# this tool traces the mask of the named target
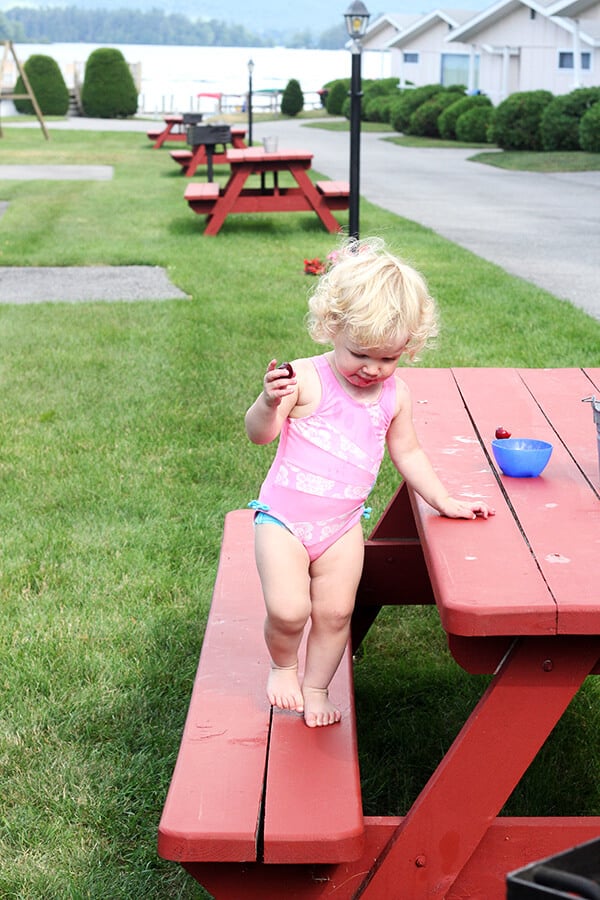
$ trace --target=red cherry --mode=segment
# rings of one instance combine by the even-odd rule
[[[281,369],[287,369],[287,377],[292,379],[295,375],[292,365],[288,362],[283,362],[276,368]]]
[[[495,435],[496,439],[507,439],[511,437],[511,433],[502,426],[500,426],[495,430]]]

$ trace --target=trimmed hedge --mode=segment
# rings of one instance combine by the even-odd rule
[[[81,97],[84,114],[89,117],[108,118],[122,118],[134,115],[137,111],[137,92],[130,69],[121,52],[114,48],[98,48],[90,54],[86,64]]]
[[[406,133],[419,136],[428,137],[439,137],[438,121],[442,111],[455,103],[455,92],[447,90],[442,90],[420,105],[410,116],[409,123]]]
[[[444,90],[439,84],[432,84],[410,89],[402,89],[399,98],[393,102],[390,121],[394,129],[399,132],[405,132],[409,126],[410,118],[419,106],[423,103]]]
[[[600,153],[600,101],[588,109],[582,117],[579,126],[579,141],[582,150],[591,153]]]
[[[541,118],[544,110],[553,99],[552,93],[545,90],[537,90],[526,92],[518,92],[511,95],[495,107],[491,125],[491,140],[504,150],[526,150],[537,151],[542,149],[541,126]]]
[[[59,67],[54,59],[46,55],[37,54],[29,57],[24,64],[23,69],[35,96],[37,102],[43,115],[50,115],[63,116],[67,114],[69,106],[69,92]],[[14,99],[15,107],[18,112],[24,114],[34,114],[35,110],[29,99]],[[20,94],[27,92],[20,74],[16,80],[15,93]]]
[[[345,100],[348,98],[348,93],[350,89],[351,79],[340,79],[334,81],[327,85],[328,91],[326,102],[326,109],[328,114],[336,116],[342,115],[342,111]]]
[[[596,103],[600,100],[600,87],[578,88],[568,94],[554,97],[543,112],[540,125],[543,149],[547,151],[573,151],[580,150],[579,126],[582,116]]]
[[[390,112],[393,102],[399,97],[398,78],[390,78],[370,80],[363,85],[362,116],[366,121],[381,122],[390,122]]]
[[[390,116],[394,98],[389,95],[382,95],[363,100],[362,109],[365,121],[373,122],[388,123],[390,120]]]
[[[467,111],[479,106],[493,107],[491,101],[486,95],[480,94],[461,97],[441,112],[438,121],[438,129],[441,137],[447,140],[451,140],[456,138],[456,124],[460,116]]]
[[[299,81],[295,79],[290,79],[287,84],[282,96],[281,105],[281,114],[292,117],[296,116],[304,108],[304,96]]]
[[[485,143],[489,142],[490,125],[493,114],[493,107],[491,103],[488,105],[475,105],[463,112],[459,117],[456,123],[456,136],[459,141],[470,143]]]

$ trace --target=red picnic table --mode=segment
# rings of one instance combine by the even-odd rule
[[[172,159],[180,165],[186,177],[192,177],[200,165],[208,165],[208,180],[212,182],[213,164],[223,164],[227,162],[227,145],[231,144],[233,149],[245,149],[246,128],[242,126],[231,126],[197,125],[190,127],[187,131],[186,139],[191,148],[187,150],[175,150],[170,153]],[[217,152],[215,148],[220,144],[223,151]]]
[[[203,117],[203,113],[185,113],[183,114],[170,114],[164,116],[165,127],[161,129],[152,129],[147,132],[148,138],[153,141],[153,149],[157,149],[163,146],[164,142],[185,142],[187,138],[187,127],[193,124],[197,124],[201,122]]]
[[[330,181],[313,182],[308,173],[311,168],[313,153],[303,150],[280,150],[270,153],[259,147],[229,150],[225,155],[231,171],[229,179],[222,190],[217,184],[190,184],[185,192],[184,198],[196,213],[208,215],[204,235],[217,235],[228,215],[235,213],[263,213],[299,211],[314,211],[328,231],[333,234],[341,229],[331,210],[348,209],[349,187],[348,182]],[[295,187],[281,186],[279,180],[280,173],[289,173],[295,181]],[[260,176],[260,185],[247,186],[250,176]]]
[[[219,900],[262,900],[326,898],[333,900],[427,900],[505,900],[507,872],[600,836],[600,816],[505,817],[499,813],[588,675],[600,675],[600,481],[595,429],[589,404],[580,400],[600,392],[600,369],[413,369],[402,370],[413,395],[415,428],[424,447],[453,496],[481,497],[496,508],[496,516],[477,522],[443,519],[407,487],[399,488],[365,545],[365,562],[353,624],[353,644],[357,647],[383,605],[436,604],[452,657],[467,673],[492,675],[488,687],[405,817],[364,817],[362,843],[348,798],[353,782],[342,793],[325,783],[352,760],[351,710],[344,708],[346,736],[335,726],[312,730],[282,714],[273,715],[262,746],[256,731],[242,732],[238,713],[232,719],[228,691],[210,684],[206,700],[201,696],[209,671],[201,666],[188,721],[189,750],[183,744],[160,829],[160,855],[177,860]],[[240,632],[240,615],[252,590],[251,521],[242,510],[229,514],[219,576],[223,597],[231,611],[220,608],[206,639],[210,644],[230,626],[232,635]],[[504,477],[493,460],[490,443],[500,423],[517,435],[551,441],[554,450],[546,470],[537,478]],[[247,646],[248,629],[243,630],[247,669],[232,652],[226,664],[239,708],[258,714],[266,670]],[[239,787],[252,758],[265,783],[252,800]],[[211,753],[228,756],[228,778],[222,781],[208,763]],[[238,601],[222,579],[242,563]],[[229,817],[223,808],[224,785],[242,799]],[[328,775],[312,795],[310,784],[323,766]],[[339,676],[352,688],[346,660]],[[244,809],[255,806],[244,826]],[[404,765],[390,755],[390,767]],[[201,711],[212,703],[210,717]]]

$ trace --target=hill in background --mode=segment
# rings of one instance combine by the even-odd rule
[[[275,3],[271,0],[253,0],[252,4],[244,0],[207,0],[199,3],[195,0],[161,0],[160,10],[166,13],[180,13],[191,19],[214,19],[240,25],[257,34],[274,34],[307,31],[318,34],[343,22],[343,15],[349,3],[344,0],[339,6],[317,0],[302,0],[302,4]],[[20,0],[0,0],[0,9],[4,11],[24,5],[30,8],[73,7],[87,10],[104,9],[112,11],[121,10],[141,10],[147,12],[160,7],[156,0],[74,0],[29,0],[25,3]]]

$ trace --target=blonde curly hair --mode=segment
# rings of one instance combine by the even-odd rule
[[[413,268],[388,252],[382,239],[370,238],[361,241],[349,240],[330,256],[334,261],[330,269],[320,277],[314,292],[310,298],[307,325],[309,333],[316,343],[330,343],[338,332],[343,331],[352,342],[364,348],[386,347],[408,336],[405,353],[413,361],[437,333],[437,314],[435,301],[430,295],[424,278]]]

